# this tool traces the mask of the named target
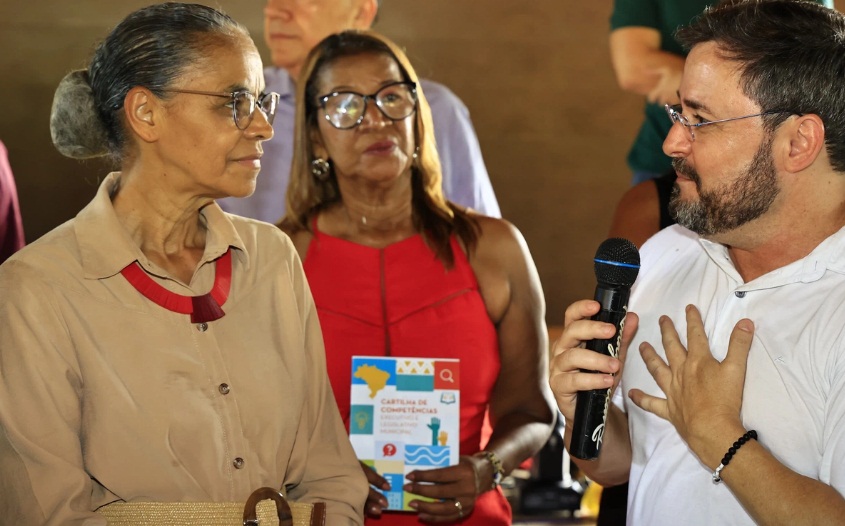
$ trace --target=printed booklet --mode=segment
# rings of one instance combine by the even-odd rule
[[[374,469],[390,483],[392,489],[384,493],[389,503],[388,509],[414,511],[407,504],[414,499],[422,499],[417,495],[404,493],[402,487],[407,481],[404,476],[413,471],[445,467],[458,464],[460,437],[460,364],[458,359],[439,359],[355,356],[352,361],[351,411],[350,416],[350,440],[359,459]]]

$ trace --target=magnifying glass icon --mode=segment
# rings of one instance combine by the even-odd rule
[[[451,370],[449,369],[442,369],[439,374],[440,378],[442,381],[447,382],[454,383],[453,374]]]

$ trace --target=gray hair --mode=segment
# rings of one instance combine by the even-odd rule
[[[249,38],[248,31],[227,15],[204,5],[170,2],[146,7],[132,13],[116,26],[97,48],[87,70],[72,71],[60,82],[54,97],[50,122],[52,140],[61,154],[75,158],[89,158],[109,155],[119,161],[125,154],[127,139],[121,114],[125,97],[133,87],[140,86],[147,88],[158,97],[164,98],[167,90],[186,68],[196,63],[209,48],[227,44],[239,36]]]
[[[50,130],[53,143],[61,154],[71,158],[84,159],[105,156],[110,153],[108,132],[98,116],[93,94],[88,78],[88,70],[75,70],[64,77],[57,88],[53,102],[50,119]]]

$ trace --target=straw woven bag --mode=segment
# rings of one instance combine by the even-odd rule
[[[251,494],[245,505],[235,502],[116,502],[102,507],[96,511],[107,518],[109,526],[299,526],[326,526],[326,510],[325,503],[302,503],[288,502],[279,490],[266,487],[257,490]]]

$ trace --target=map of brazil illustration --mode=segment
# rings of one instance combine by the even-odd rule
[[[388,509],[414,511],[407,504],[420,496],[403,492],[401,487],[406,483],[405,476],[412,471],[444,467],[457,464],[460,440],[460,365],[459,360],[392,357],[373,357],[355,356],[352,360],[352,376],[350,426],[350,439],[359,459],[387,479],[392,490],[384,492],[389,504]]]

